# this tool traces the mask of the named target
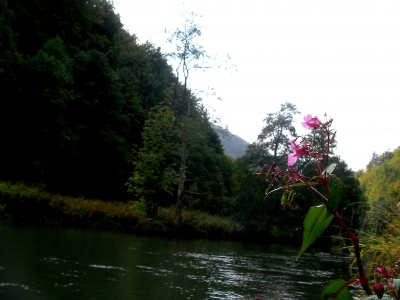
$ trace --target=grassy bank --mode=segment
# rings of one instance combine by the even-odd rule
[[[7,218],[12,218],[17,221],[54,224],[58,225],[121,231],[142,234],[165,236],[223,238],[235,238],[240,237],[243,226],[226,218],[211,215],[206,212],[185,210],[182,211],[182,221],[178,224],[175,219],[175,211],[174,207],[166,208],[160,208],[156,218],[147,218],[144,203],[136,202],[106,202],[101,200],[69,197],[47,192],[40,186],[29,186],[23,183],[0,182],[0,216]]]
[[[400,271],[399,267],[400,257],[400,214],[399,199],[382,199],[371,203],[371,207],[366,215],[362,229],[357,233],[360,239],[361,255],[363,259],[364,267],[368,277],[372,281],[376,280],[377,274],[376,266],[382,266],[386,268],[392,268],[395,272],[395,278],[400,278]],[[354,259],[352,266],[356,267],[356,262]]]

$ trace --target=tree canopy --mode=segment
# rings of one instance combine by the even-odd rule
[[[365,193],[366,196],[371,204],[381,199],[387,199],[394,198],[399,200],[400,190],[400,148],[398,148],[392,152],[387,151],[380,155],[373,153],[371,160],[368,164],[366,171],[358,171],[357,176],[361,184],[361,187]]]

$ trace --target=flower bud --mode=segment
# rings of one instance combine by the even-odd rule
[[[386,269],[380,266],[377,267],[377,271],[379,274],[383,274],[385,270]]]
[[[382,299],[384,292],[384,285],[382,284],[375,284],[373,287],[374,290],[376,295],[377,295],[378,299]]]

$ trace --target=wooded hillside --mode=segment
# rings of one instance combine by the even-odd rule
[[[207,114],[196,97],[184,86],[173,72],[164,53],[149,43],[138,44],[135,36],[125,31],[110,2],[99,0],[82,1],[78,0],[55,2],[46,0],[28,1],[11,1],[1,0],[0,37],[0,87],[3,92],[0,127],[5,147],[1,147],[0,176],[3,180],[43,182],[52,190],[107,199],[126,199],[126,189],[125,185],[134,170],[133,162],[144,158],[144,149],[149,152],[143,133],[158,134],[148,127],[161,118],[170,125],[168,143],[175,143],[175,151],[180,152],[179,128],[184,122],[188,109],[192,110],[193,125],[198,134],[193,149],[209,149],[201,152],[194,150],[190,155],[200,161],[212,159],[212,163],[204,164],[203,175],[193,159],[189,168],[191,182],[197,182],[198,192],[207,194],[211,192],[208,181],[215,181],[213,176],[221,177],[219,191],[213,190],[213,194],[224,194],[224,188],[222,165],[224,160],[219,139],[211,127]],[[179,155],[168,154],[168,162],[157,161],[164,167],[179,173]],[[156,173],[156,168],[150,171]]]

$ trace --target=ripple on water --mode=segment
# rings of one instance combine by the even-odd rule
[[[137,265],[137,268],[142,270],[143,272],[147,272],[157,276],[166,276],[171,274],[175,274],[172,271],[160,268],[157,268],[145,266]]]
[[[121,267],[111,266],[105,265],[91,264],[93,265],[88,265],[88,267],[103,269],[111,269],[125,271],[130,271]]]
[[[8,287],[6,286],[16,287],[27,290],[29,290],[29,286],[20,284],[12,283],[7,283],[1,282],[0,285],[0,287]]]
[[[3,299],[24,299],[28,300],[33,299],[41,299],[41,297],[38,298],[38,294],[40,294],[40,290],[36,290],[31,288],[27,285],[9,282],[0,282],[0,298]]]

